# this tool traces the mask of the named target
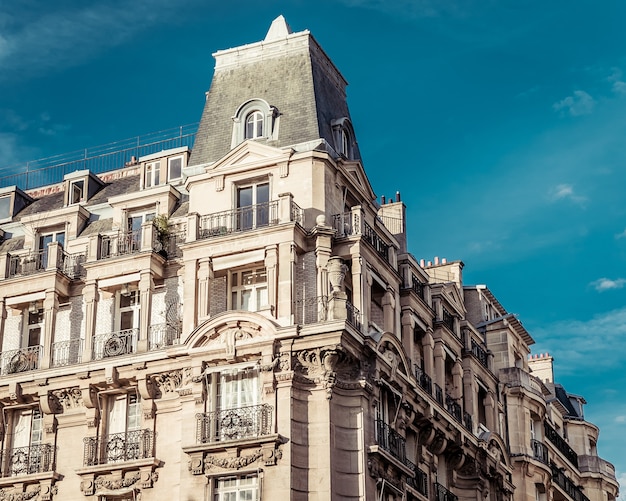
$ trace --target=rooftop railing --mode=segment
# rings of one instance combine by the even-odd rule
[[[89,170],[93,173],[98,174],[122,168],[126,165],[143,156],[173,148],[186,147],[192,148],[199,123],[195,123],[155,132],[103,145],[40,159],[21,164],[9,166],[0,169],[0,187],[15,185],[19,186],[22,190],[28,190],[39,187],[60,182],[66,174],[79,170]]]

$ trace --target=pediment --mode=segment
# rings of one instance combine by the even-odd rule
[[[372,189],[370,182],[360,162],[352,161],[354,162],[344,162],[343,166],[350,180],[353,184],[368,200],[372,201],[376,199],[376,196]]]
[[[206,168],[206,172],[213,172],[221,170],[226,170],[234,167],[241,166],[249,167],[259,164],[278,163],[287,160],[291,154],[291,150],[285,150],[269,146],[253,140],[247,140],[236,147],[215,163]]]
[[[455,310],[459,315],[463,316],[465,313],[464,303],[462,299],[458,288],[454,283],[444,284],[442,291],[442,295],[446,300]]]
[[[395,336],[390,333],[384,333],[381,337],[377,344],[377,350],[383,360],[390,366],[392,375],[399,372],[407,376],[411,373],[409,364],[406,358],[402,347]]]

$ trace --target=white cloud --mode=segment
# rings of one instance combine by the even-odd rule
[[[621,69],[617,68],[613,68],[613,73],[606,79],[612,83],[612,90],[615,94],[622,95],[626,95],[626,82],[622,80],[622,73]]]
[[[551,190],[550,196],[553,201],[564,200],[570,200],[577,204],[582,205],[587,201],[586,197],[577,194],[571,184],[559,184]]]
[[[592,96],[586,92],[581,90],[574,91],[572,96],[568,96],[560,101],[556,102],[552,106],[555,111],[559,111],[563,113],[567,113],[571,116],[578,116],[587,115],[592,113],[596,103]]]
[[[615,289],[619,289],[623,288],[626,284],[626,279],[620,278],[614,280],[603,277],[590,283],[591,286],[595,288],[598,292],[602,292],[608,290]]]
[[[626,473],[620,472],[621,471],[616,471],[616,477],[620,485],[620,494],[617,499],[619,501],[626,501],[626,489],[623,487],[626,486]]]
[[[626,238],[626,229],[620,233],[616,234],[615,237],[617,239]]]

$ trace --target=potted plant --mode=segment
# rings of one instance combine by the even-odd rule
[[[155,217],[153,221],[154,227],[156,234],[156,239],[159,244],[155,250],[160,253],[167,258],[167,251],[170,233],[169,222],[169,217],[165,214],[160,214]]]

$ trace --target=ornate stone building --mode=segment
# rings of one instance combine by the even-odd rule
[[[188,501],[361,499],[374,500],[613,501],[619,489],[611,466],[596,455],[597,429],[582,418],[582,400],[554,384],[547,357],[527,359],[532,338],[484,287],[464,287],[461,262],[420,264],[407,251],[405,206],[400,199],[378,203],[365,173],[346,101],[346,81],[308,31],[293,33],[280,16],[261,42],[215,53],[215,71],[193,147],[173,137],[132,155],[127,151],[80,162],[80,168],[49,167],[38,187],[25,185],[0,188],[0,393],[1,419],[0,500],[177,499]]]

